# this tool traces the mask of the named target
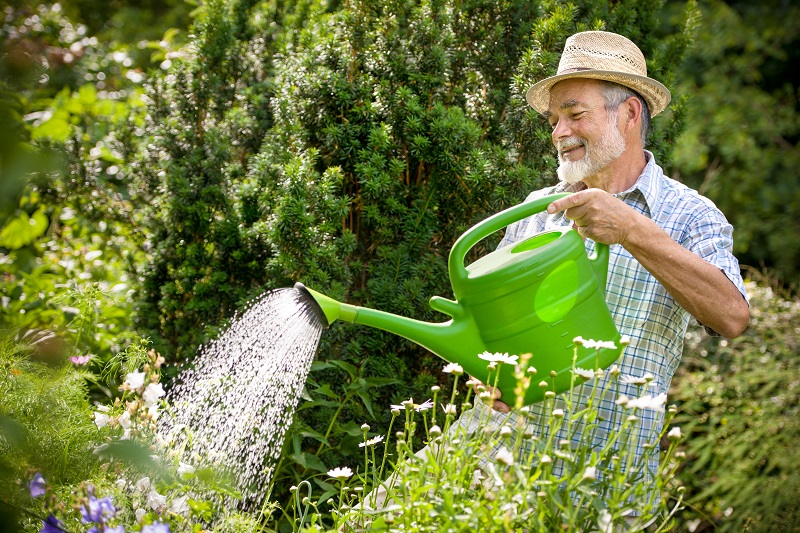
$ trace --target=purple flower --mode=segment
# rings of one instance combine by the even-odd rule
[[[48,518],[43,521],[43,526],[39,533],[64,533],[64,524],[53,515],[49,515]]]
[[[90,494],[89,497],[88,506],[83,506],[81,510],[83,524],[94,523],[100,524],[104,522],[106,518],[113,517],[116,512],[116,510],[113,505],[111,497],[99,499]]]
[[[169,524],[165,523],[158,522],[148,525],[146,525],[142,528],[141,533],[171,533],[170,529]]]
[[[41,474],[37,472],[32,479],[29,484],[30,494],[32,498],[37,498],[44,495],[46,492],[46,483],[44,478]]]

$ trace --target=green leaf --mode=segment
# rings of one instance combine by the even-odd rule
[[[357,368],[353,365],[345,361],[339,360],[333,360],[329,362],[332,365],[340,368],[346,371],[349,375],[351,379],[356,379],[358,372]]]
[[[48,226],[48,220],[42,207],[37,210],[31,218],[27,213],[21,211],[17,217],[9,221],[0,233],[0,246],[11,249],[18,249],[30,244],[44,233]]]
[[[322,461],[315,455],[305,452],[296,452],[291,455],[293,461],[304,468],[314,470],[320,472],[326,472],[329,470]]]

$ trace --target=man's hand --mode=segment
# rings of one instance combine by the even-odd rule
[[[489,392],[493,401],[492,405],[492,409],[502,413],[510,413],[510,407],[505,403],[499,400],[503,396],[500,390],[494,387],[486,385],[476,379],[472,378],[475,383],[473,386],[476,396],[480,395],[479,388],[484,389]]]
[[[622,201],[610,194],[600,189],[592,188],[575,193],[553,202],[546,208],[549,214],[565,211],[565,216],[573,221],[576,229],[582,237],[606,244],[625,244],[631,231],[641,215]]]

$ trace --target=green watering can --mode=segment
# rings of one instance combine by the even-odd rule
[[[512,245],[498,249],[465,267],[464,263],[467,252],[482,239],[515,222],[545,210],[550,203],[568,194],[555,194],[509,208],[475,225],[458,239],[451,250],[448,265],[455,301],[435,296],[429,301],[432,308],[453,318],[444,323],[428,323],[380,311],[339,302],[297,283],[295,287],[306,293],[318,306],[328,326],[338,319],[381,329],[401,336],[424,347],[449,362],[460,364],[467,373],[479,379],[486,379],[488,362],[478,357],[485,351],[517,355],[532,353],[529,365],[537,369],[537,376],[525,394],[523,403],[527,405],[543,399],[545,390],[537,385],[537,380],[546,380],[557,394],[570,388],[575,337],[614,342],[617,348],[588,349],[579,344],[576,366],[589,369],[608,367],[621,353],[620,336],[608,309],[604,296],[608,268],[609,246],[597,242],[594,258],[587,257],[582,237],[570,227],[544,232]],[[505,403],[514,405],[515,379],[510,365],[501,364],[498,385]]]

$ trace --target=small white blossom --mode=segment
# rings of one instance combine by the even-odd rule
[[[518,364],[518,356],[516,355],[511,356],[507,353],[491,353],[486,351],[481,354],[480,353],[478,357],[491,363],[503,363],[515,366]]]
[[[118,421],[121,427],[126,430],[130,429],[131,425],[131,416],[130,411],[126,410],[118,417]]]
[[[622,394],[621,394],[615,402],[616,405],[619,405],[624,406],[628,404],[629,400],[629,399],[626,395]]]
[[[668,432],[667,437],[671,440],[672,440],[676,441],[681,439],[682,435],[681,431],[679,427],[674,427]]]
[[[617,349],[617,347],[613,341],[603,341],[587,340],[583,340],[582,344],[586,348],[590,349],[594,348],[595,349]]]
[[[159,511],[166,507],[166,496],[158,494],[155,490],[151,490],[148,494],[146,505],[155,511]]]
[[[550,464],[552,463],[552,459],[549,455],[545,454],[540,458],[540,463],[543,464]]]
[[[353,474],[352,470],[348,467],[337,467],[327,472],[327,475],[334,478],[343,480],[350,478]]]
[[[508,450],[504,445],[496,452],[495,459],[499,462],[507,466],[514,464],[514,458],[512,452]]]
[[[463,375],[464,371],[462,366],[456,363],[448,363],[443,369],[443,373],[453,374],[458,376]]]
[[[587,467],[582,475],[582,480],[596,480],[597,477],[596,472],[596,467],[594,466],[590,466],[588,467]]]
[[[610,513],[606,509],[602,509],[599,514],[597,520],[598,529],[598,533],[613,533],[613,528],[612,517]]]
[[[146,375],[144,372],[133,372],[127,374],[124,384],[134,390],[138,389],[143,386]]]
[[[165,391],[160,383],[149,383],[142,394],[142,398],[144,399],[146,407],[151,407],[157,404],[160,398],[165,395]]]
[[[528,366],[527,372],[528,374],[535,375],[537,372],[536,368],[532,366],[530,366],[529,368]]]
[[[623,334],[620,339],[620,344],[624,346],[628,345],[631,343],[631,339],[630,338],[627,334]]]
[[[373,446],[383,441],[384,439],[383,435],[378,435],[378,436],[371,438],[373,439],[368,439],[367,441],[359,443],[359,447],[366,447]]]
[[[185,495],[175,498],[174,498],[170,506],[170,512],[180,515],[187,515],[190,510],[188,503],[188,497]]]
[[[102,429],[103,427],[107,426],[109,421],[109,417],[107,414],[100,412],[94,412],[95,420],[95,424],[97,425],[98,429]]]
[[[177,474],[182,477],[188,475],[195,473],[195,469],[192,465],[182,462],[180,462],[177,470]]]
[[[151,486],[151,482],[149,477],[144,477],[140,479],[135,483],[135,485],[136,489],[143,492],[148,490]]]
[[[437,425],[433,425],[429,430],[429,432],[430,436],[435,438],[436,437],[441,436],[442,432],[441,428]]]
[[[554,409],[552,413],[553,416],[557,418],[562,418],[566,415],[565,414],[564,410],[559,408],[560,409]]]
[[[500,428],[500,432],[499,432],[501,436],[510,436],[513,432],[513,430],[508,426],[503,426]]]
[[[142,508],[137,508],[135,512],[135,517],[137,522],[141,522],[146,514],[148,514],[146,510]]]
[[[584,369],[579,367],[576,367],[573,372],[576,375],[587,380],[591,379],[595,377],[595,372],[591,370]]]
[[[449,403],[443,406],[443,410],[446,415],[450,415],[455,416],[457,415],[457,407],[454,405]]]
[[[628,401],[626,407],[630,409],[638,408],[641,409],[648,409],[663,412],[665,409],[665,405],[667,396],[664,392],[656,396],[646,395],[639,398],[635,398]]]
[[[424,402],[424,403],[419,405],[415,405],[414,408],[417,412],[422,412],[430,409],[434,407],[433,401],[429,399]]]
[[[620,383],[628,385],[643,385],[647,383],[647,382],[644,376],[640,377],[636,377],[629,375],[621,375],[619,379]]]

